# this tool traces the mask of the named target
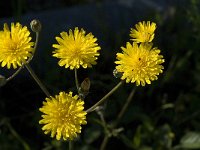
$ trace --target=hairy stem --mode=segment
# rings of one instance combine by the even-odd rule
[[[71,141],[69,141],[69,150],[73,150],[73,142]]]
[[[33,78],[37,83],[42,90],[46,95],[48,97],[50,97],[50,94],[44,85],[40,80],[32,69],[29,64],[25,64],[25,66]]]
[[[120,112],[119,113],[115,122],[113,125],[113,128],[115,128],[121,120],[121,119],[126,111],[129,105],[132,100],[136,90],[136,88],[134,87],[128,97]]]
[[[105,150],[107,144],[109,140],[109,137],[107,136],[105,136],[101,145],[100,150]]]
[[[128,97],[126,101],[118,115],[116,120],[112,126],[111,126],[113,130],[115,127],[117,127],[118,123],[122,120],[121,119],[125,113],[131,101],[132,100],[135,93],[136,88],[134,87]],[[105,149],[110,137],[107,135],[106,134],[101,145],[101,149],[99,150],[104,150]]]
[[[18,70],[9,77],[6,79],[6,83],[7,82],[13,79],[24,67],[24,65],[22,65]]]
[[[77,71],[76,67],[74,71],[75,71],[75,82],[77,90],[78,92],[79,90],[79,84],[77,72]]]

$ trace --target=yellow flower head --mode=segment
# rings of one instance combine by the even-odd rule
[[[41,116],[44,118],[38,122],[41,124],[45,124],[42,128],[43,131],[44,129],[44,133],[47,134],[51,131],[51,137],[52,137],[56,136],[56,140],[60,140],[62,136],[64,140],[68,140],[66,139],[73,140],[76,136],[77,138],[77,133],[81,133],[81,125],[87,123],[86,120],[86,116],[87,112],[83,111],[84,107],[84,101],[80,100],[77,95],[73,96],[72,97],[72,92],[69,92],[69,94],[64,92],[60,92],[59,94],[54,97],[46,98],[46,102],[43,102],[43,107],[39,109],[40,111],[44,113],[45,114]]]
[[[34,44],[34,42],[30,42],[31,40],[30,33],[25,25],[23,28],[22,25],[19,23],[13,24],[15,23],[11,23],[11,31],[9,28],[7,24],[5,22],[4,27],[5,28],[1,31],[0,32],[0,59],[1,65],[2,67],[7,66],[8,69],[10,69],[12,64],[14,69],[26,62],[27,58],[29,58],[34,50],[32,47]]]
[[[66,32],[62,32],[60,33],[61,37],[56,37],[58,44],[53,44],[53,47],[57,49],[53,53],[54,58],[55,57],[60,58],[60,61],[57,63],[61,66],[65,66],[65,68],[69,68],[72,69],[76,68],[77,69],[81,66],[84,68],[91,67],[96,64],[97,56],[99,56],[98,50],[100,50],[101,49],[96,42],[98,40],[91,34],[93,33],[90,33],[86,35],[86,32],[82,29],[81,28],[80,32],[78,28],[75,28],[74,32],[71,30],[69,30],[69,34]]]
[[[160,50],[156,48],[152,48],[152,44],[148,43],[141,43],[139,46],[136,42],[131,45],[128,41],[126,47],[121,47],[123,51],[123,53],[117,53],[117,59],[118,59],[115,63],[117,64],[116,68],[118,72],[122,72],[122,76],[121,78],[122,80],[126,79],[126,82],[136,83],[137,87],[139,85],[145,86],[145,83],[150,84],[151,84],[151,81],[156,80],[157,80],[157,75],[158,75],[163,72],[162,69],[165,68],[161,65],[164,61],[163,57],[164,56],[160,55],[159,56]]]
[[[154,22],[150,23],[150,21],[145,22],[144,20],[143,22],[139,22],[139,23],[135,25],[136,29],[132,28],[131,27],[130,35],[133,39],[132,40],[138,43],[147,42],[151,42],[154,38],[154,32],[156,28],[156,24]]]

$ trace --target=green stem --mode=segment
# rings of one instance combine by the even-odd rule
[[[104,150],[108,142],[110,137],[109,137],[108,133],[109,135],[109,130],[107,126],[106,122],[102,113],[98,114],[100,115],[100,118],[103,124],[104,129],[105,133],[105,135],[101,145],[100,150]]]
[[[121,120],[121,118],[122,118],[130,103],[133,98],[133,97],[135,93],[136,88],[134,87],[128,97],[125,104],[123,106],[117,117],[116,121],[115,122],[112,126],[112,129],[114,129],[118,124]],[[105,136],[103,142],[102,142],[100,150],[104,150],[105,149],[110,137],[106,135]]]
[[[106,99],[116,91],[124,82],[125,81],[121,81],[108,93],[100,100],[95,104],[93,106],[86,110],[87,113],[94,111],[96,107],[103,103]]]
[[[73,142],[71,141],[69,141],[69,150],[73,150]]]
[[[78,92],[79,90],[79,84],[77,72],[77,69],[75,67],[75,82],[77,90]]]
[[[32,69],[29,64],[25,64],[25,66],[33,78],[37,83],[42,90],[46,95],[48,97],[50,97],[50,94],[46,88],[39,79],[35,73]]]
[[[32,60],[35,52],[37,48],[39,39],[39,32],[36,32],[36,37],[35,44],[33,50],[34,48],[32,55],[28,60],[26,63],[27,64]]]
[[[34,47],[35,51],[36,49],[38,44],[39,38],[39,32],[36,32],[36,39]]]
[[[36,35],[34,48],[33,55],[34,55],[36,49],[37,49],[39,38],[39,34],[40,36],[39,32],[36,32]]]
[[[115,122],[113,125],[113,128],[115,128],[121,120],[121,118],[122,118],[130,103],[133,98],[134,94],[135,94],[136,88],[134,87],[128,97],[125,104],[124,105],[119,113]]]
[[[13,79],[24,67],[24,65],[22,65],[16,72],[6,79],[6,83],[7,82]]]
[[[105,150],[107,144],[109,140],[109,137],[107,136],[105,136],[101,145],[100,150]]]

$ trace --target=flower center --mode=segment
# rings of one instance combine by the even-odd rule
[[[76,59],[76,58],[80,59],[81,53],[81,47],[79,46],[75,46],[72,51],[71,58]]]
[[[20,42],[18,38],[17,37],[13,37],[11,34],[9,38],[11,39],[7,40],[9,42],[6,42],[7,48],[12,52],[15,54],[15,51],[16,53],[19,49],[21,43]]]
[[[149,41],[149,40],[151,36],[152,35],[148,32],[143,32],[142,37],[143,39],[147,39],[144,41]]]
[[[136,57],[134,63],[133,62],[133,67],[132,71],[135,70],[140,71],[144,68],[146,67],[146,63],[145,58],[140,56],[141,57]]]
[[[61,124],[65,124],[64,123],[69,121],[71,118],[72,114],[68,113],[69,112],[65,109],[67,108],[61,107],[57,109],[57,113],[55,113],[55,118],[57,118],[57,122]]]
[[[11,44],[10,42],[9,49],[15,52],[16,51],[19,49],[18,46],[18,44],[13,41]]]

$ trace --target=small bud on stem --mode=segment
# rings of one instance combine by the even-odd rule
[[[117,71],[117,69],[114,69],[113,72],[114,77],[117,78],[121,78],[122,77],[122,73]]]
[[[39,20],[35,19],[31,21],[30,25],[33,32],[40,32],[42,27],[42,26]]]
[[[89,93],[90,85],[90,79],[89,78],[85,78],[83,82],[82,82],[80,87],[79,88],[79,94],[80,98],[84,99],[87,94]]]

